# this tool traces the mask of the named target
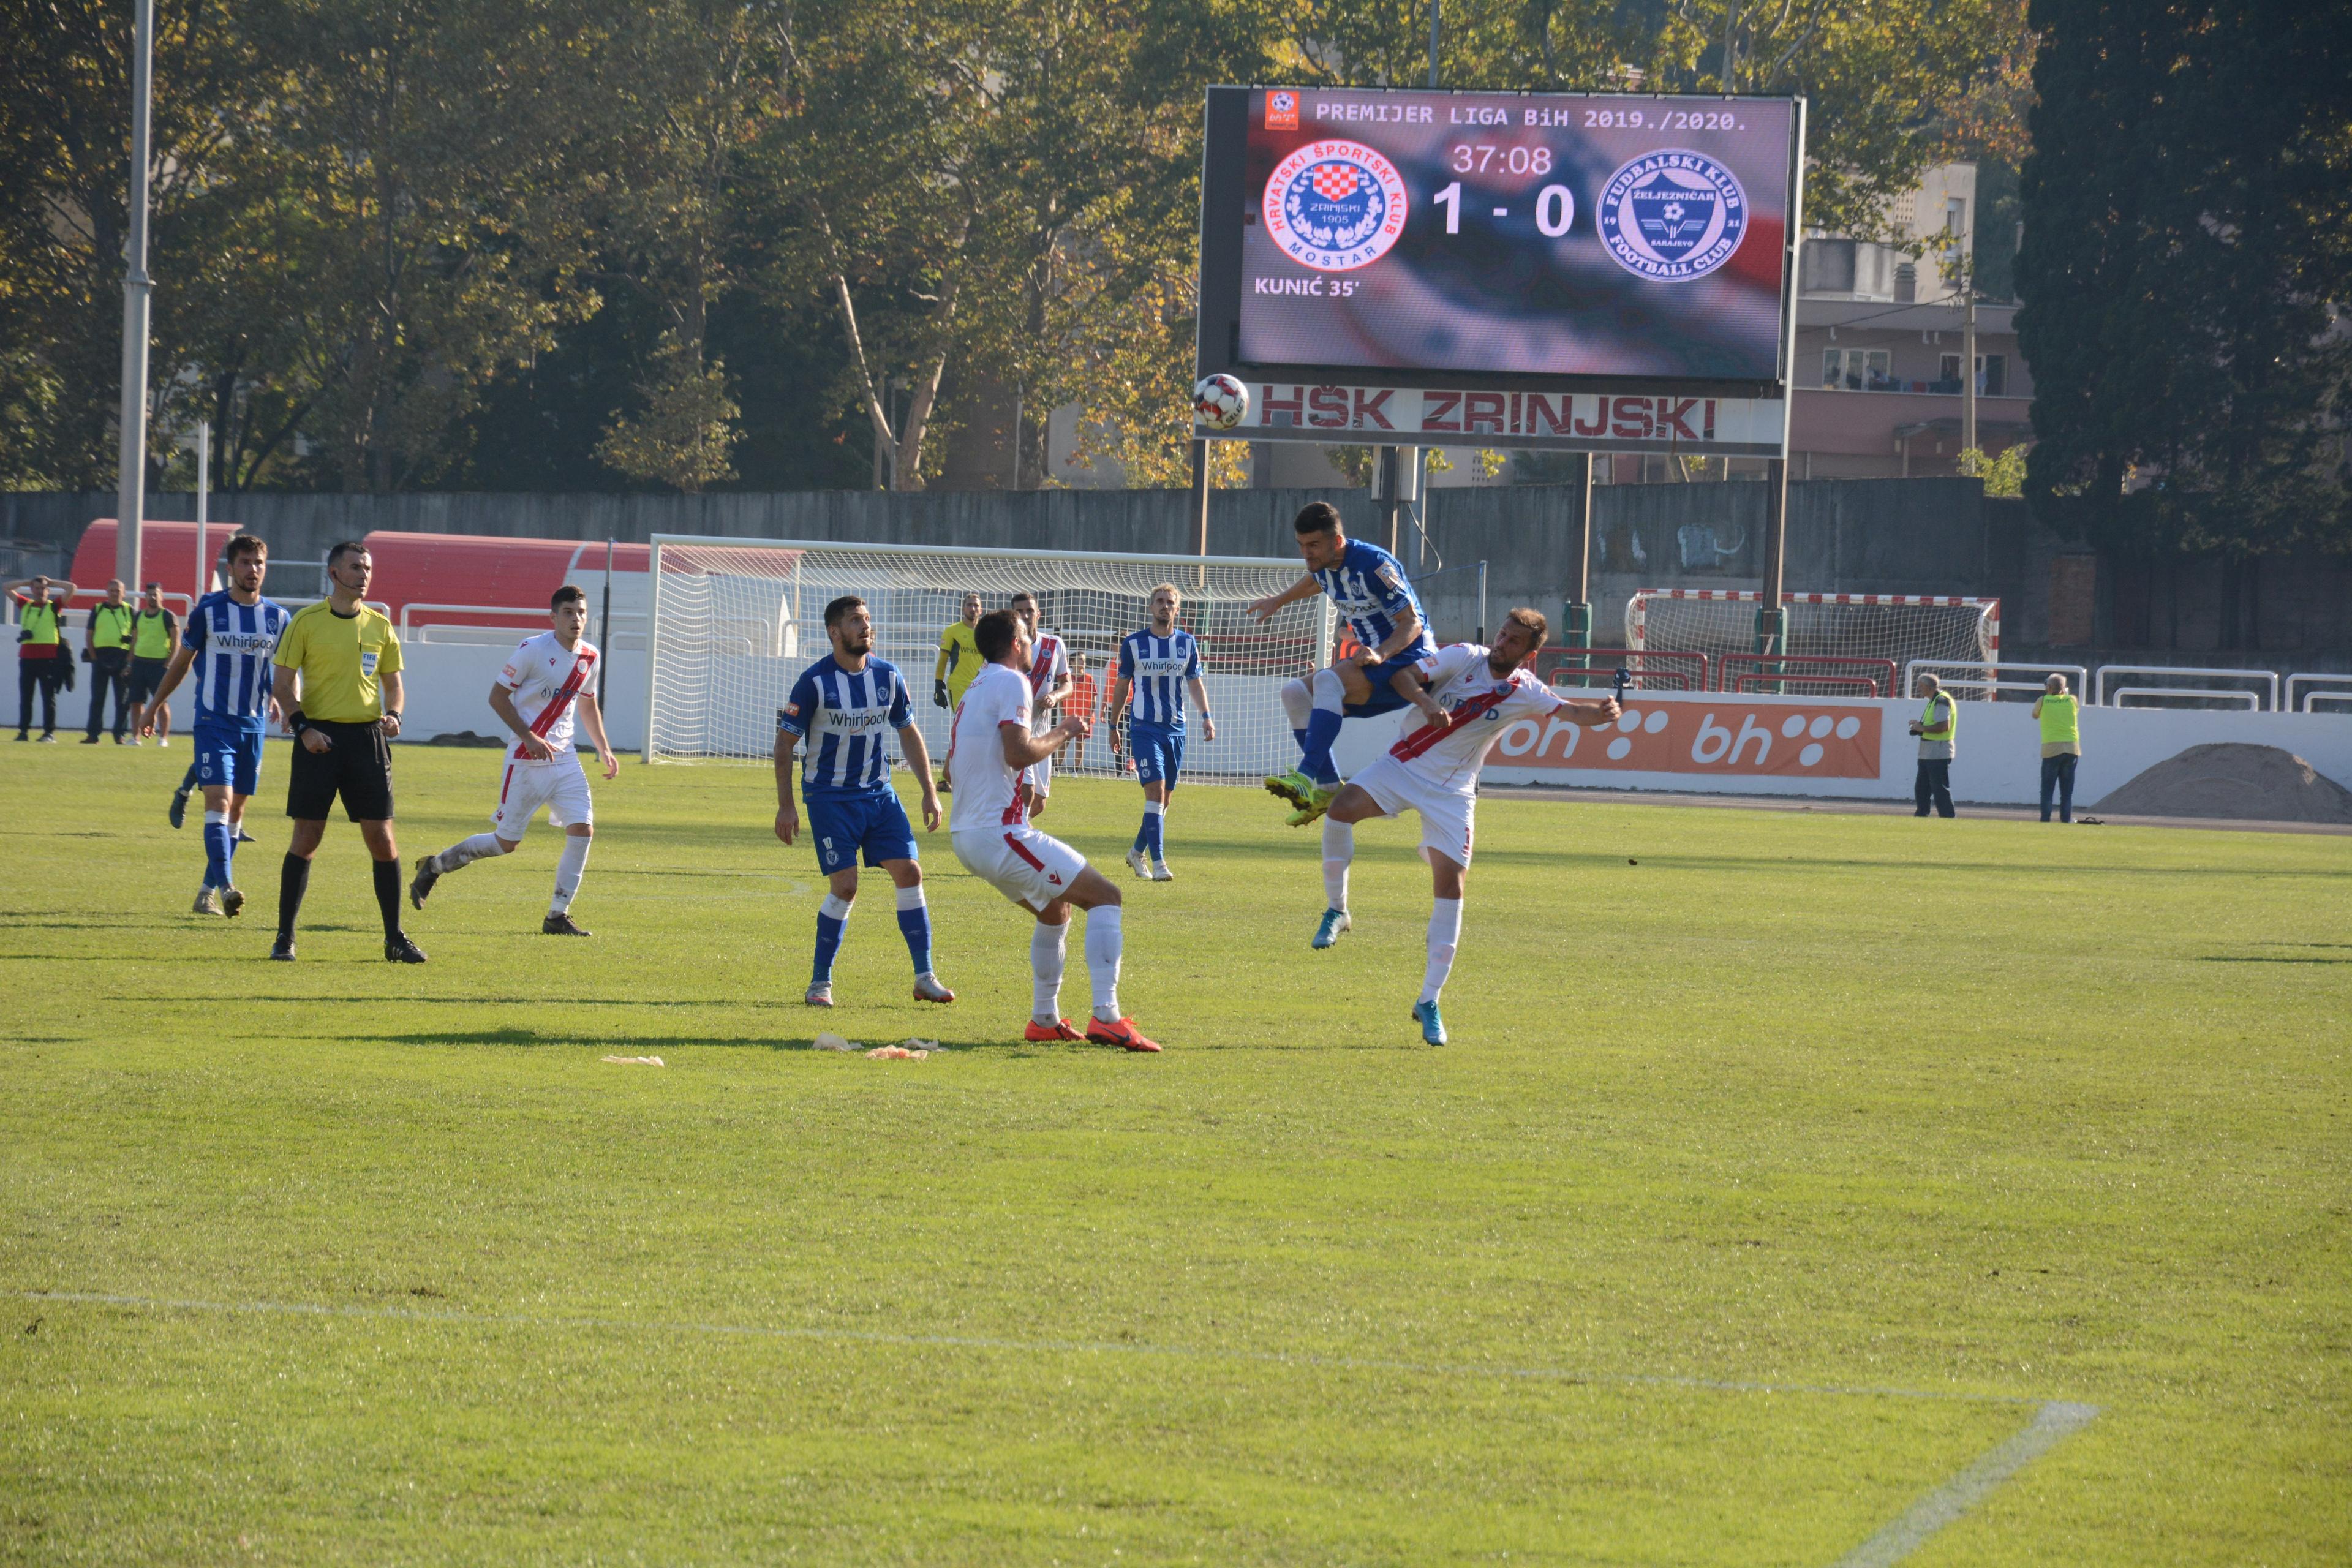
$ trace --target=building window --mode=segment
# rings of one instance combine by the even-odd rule
[[[2005,354],[1977,355],[1976,362],[1979,396],[2005,396]],[[1956,395],[1961,393],[1960,370],[1961,355],[1946,354],[1942,355],[1938,384],[1931,390]]]
[[[1831,348],[1824,351],[1822,386],[1829,389],[1861,390],[1893,390],[1890,351],[1880,349],[1849,349]]]

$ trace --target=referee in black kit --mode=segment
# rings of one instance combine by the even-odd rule
[[[287,813],[295,822],[281,873],[278,933],[270,958],[294,960],[296,920],[308,885],[310,858],[322,839],[328,814],[339,795],[350,818],[358,824],[373,861],[374,889],[383,922],[386,961],[419,964],[426,958],[401,928],[402,874],[394,837],[389,740],[399,732],[404,689],[399,643],[388,617],[363,603],[373,569],[372,556],[360,543],[336,544],[327,556],[331,595],[294,614],[275,652],[275,695],[295,740]]]

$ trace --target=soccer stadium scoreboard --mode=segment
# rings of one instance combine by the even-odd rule
[[[1202,411],[1194,434],[1210,438],[1408,446],[1465,446],[1776,458],[1785,455],[1804,132],[1803,100],[1218,86],[1207,90],[1195,374],[1231,376],[1247,393],[1236,423],[1230,408]]]

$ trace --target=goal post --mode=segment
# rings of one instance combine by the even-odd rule
[[[832,599],[852,594],[866,600],[875,623],[875,655],[898,667],[913,698],[914,720],[936,764],[944,756],[951,715],[933,703],[933,675],[940,633],[960,619],[964,595],[976,591],[992,612],[1025,589],[1039,600],[1041,626],[1062,636],[1081,682],[1070,700],[1099,722],[1110,697],[1120,639],[1148,624],[1151,589],[1173,582],[1184,598],[1178,623],[1198,639],[1218,741],[1207,743],[1192,714],[1184,775],[1202,782],[1254,782],[1295,762],[1295,745],[1276,694],[1280,684],[1328,661],[1333,638],[1328,600],[1320,595],[1286,607],[1262,626],[1245,614],[1248,604],[1297,584],[1303,571],[1295,559],[1103,553],[658,535],[652,542],[646,762],[764,762],[772,752],[778,711],[802,670],[829,650],[823,613]],[[1118,777],[1128,763],[1123,740],[1098,728],[1080,753],[1075,742],[1057,761],[1057,772]]]
[[[1786,593],[1780,596],[1788,620],[1787,654],[1800,659],[1861,661],[1903,668],[1916,659],[1985,667],[1989,674],[2000,657],[2000,599],[1939,595]],[[1643,589],[1629,597],[1625,613],[1626,645],[1631,649],[1688,652],[1737,660],[1754,658],[1756,615],[1762,596],[1757,590]]]

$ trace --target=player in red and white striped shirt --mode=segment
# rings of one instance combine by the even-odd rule
[[[1620,711],[1615,699],[1577,702],[1561,698],[1526,668],[1548,636],[1548,618],[1534,609],[1517,608],[1507,615],[1492,647],[1463,642],[1444,647],[1414,667],[1425,689],[1415,704],[1424,717],[1380,759],[1352,778],[1329,805],[1324,830],[1324,868],[1328,906],[1311,945],[1329,948],[1351,924],[1347,907],[1347,879],[1354,851],[1354,822],[1415,810],[1422,821],[1421,852],[1432,868],[1434,895],[1424,985],[1412,1015],[1431,1046],[1447,1042],[1437,1003],[1458,946],[1466,870],[1472,858],[1476,782],[1494,742],[1512,721],[1563,714],[1572,722],[1597,725],[1612,722]]]
[[[581,936],[591,934],[572,921],[569,910],[582,879],[593,835],[593,801],[573,745],[574,712],[584,726],[608,781],[617,774],[618,762],[609,747],[594,691],[598,650],[583,637],[587,613],[583,590],[567,584],[551,596],[551,630],[524,640],[509,657],[489,694],[490,706],[515,738],[503,760],[499,798],[491,832],[475,835],[421,862],[409,893],[414,906],[421,908],[438,879],[478,859],[513,852],[541,805],[547,806],[550,822],[565,833],[551,907],[541,927],[544,934]]]
[[[1032,594],[1022,590],[1010,599],[1007,607],[1022,623],[1032,643],[1032,664],[1027,675],[1032,692],[1034,733],[1043,735],[1055,721],[1055,710],[1073,690],[1073,677],[1066,647],[1058,634],[1040,628],[1038,604]],[[1049,755],[1029,767],[1024,786],[1028,815],[1032,818],[1044,814],[1052,786],[1055,758]]]

